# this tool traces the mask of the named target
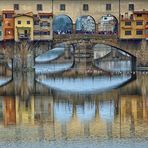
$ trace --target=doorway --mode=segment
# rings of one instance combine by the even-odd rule
[[[26,31],[25,29],[24,32],[25,37],[27,37],[28,33],[27,29]]]

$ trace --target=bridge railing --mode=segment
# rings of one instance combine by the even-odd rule
[[[117,35],[111,34],[107,35],[95,34],[58,34],[60,35],[54,34],[54,40],[59,40],[63,41],[66,40],[70,40],[85,39],[101,39],[99,40],[108,39],[116,39],[119,37]]]

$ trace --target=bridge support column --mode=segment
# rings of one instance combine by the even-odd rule
[[[76,24],[73,24],[72,29],[72,33],[75,34],[76,32]]]
[[[33,46],[34,48],[33,42],[29,42],[25,40],[22,40],[22,41],[15,43],[14,55],[13,60],[13,66],[14,70],[24,71],[27,70],[32,69],[34,65],[34,50]]]
[[[96,25],[95,29],[95,33],[98,34],[98,24],[96,22],[95,27]]]
[[[66,59],[70,59],[71,57],[71,50],[70,45],[67,45],[63,48],[65,48],[64,51],[64,55],[65,53],[64,58]]]
[[[134,72],[136,71],[136,57],[132,57],[131,60],[131,67],[132,65],[131,69],[133,73]]]

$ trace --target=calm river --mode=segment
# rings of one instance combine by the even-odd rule
[[[64,77],[34,76],[34,73],[14,74],[13,79],[4,84],[0,88],[0,148],[25,148],[29,147],[34,148],[44,148],[48,147],[55,148],[62,148],[66,147],[71,148],[101,148],[106,147],[112,148],[116,147],[135,148],[148,147],[148,74],[138,73],[133,75],[129,74],[122,74],[113,76],[107,75],[88,76],[72,77]]]

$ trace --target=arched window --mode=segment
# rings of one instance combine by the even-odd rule
[[[76,23],[76,33],[94,33],[95,31],[95,26],[96,28],[95,23],[95,19],[94,21],[93,17],[89,16],[81,16],[77,18]]]
[[[60,16],[56,16],[53,21],[53,29],[54,33],[59,34],[68,34],[72,33],[72,21],[70,17],[65,15],[58,15]]]
[[[117,34],[118,30],[118,21],[116,17],[112,15],[108,14],[103,16],[99,19],[98,26],[98,33],[101,34]]]

